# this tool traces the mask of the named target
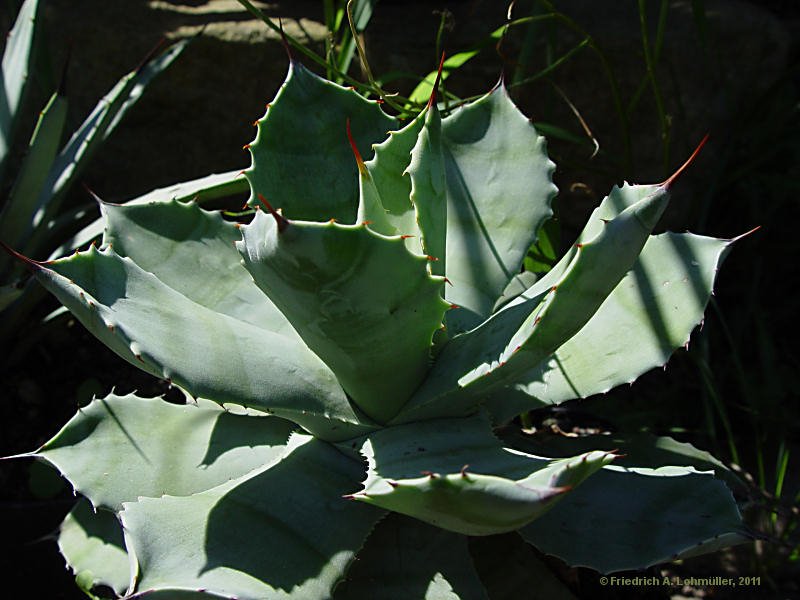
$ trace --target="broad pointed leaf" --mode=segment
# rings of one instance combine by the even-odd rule
[[[658,469],[632,468],[628,469],[611,465],[592,476],[581,488],[570,494],[544,518],[523,527],[520,531],[524,538],[544,553],[557,556],[574,566],[586,566],[604,573],[621,570],[645,568],[700,547],[708,551],[746,541],[739,512],[729,489],[711,474],[684,467],[663,467]]]
[[[105,585],[112,588],[117,594],[123,595],[131,580],[129,557],[125,548],[121,523],[113,512],[106,510],[94,510],[88,501],[81,499],[70,512],[61,525],[58,537],[59,550],[76,576],[78,583],[87,593],[95,585]]]
[[[137,198],[129,200],[126,204],[147,204],[151,202],[162,202],[172,200],[183,202],[194,200],[199,203],[244,192],[249,189],[249,184],[243,176],[239,177],[242,171],[233,171],[215,174],[157,189]],[[64,241],[47,259],[54,260],[64,256],[100,237],[103,233],[105,228],[104,219],[98,218]]]
[[[448,313],[448,326],[451,336],[476,326],[489,316],[496,301],[512,277],[519,272],[526,252],[535,241],[539,228],[552,213],[550,204],[557,191],[551,179],[555,165],[547,158],[545,138],[539,136],[529,121],[514,105],[504,87],[500,86],[481,99],[456,111],[442,122],[442,141],[447,182],[447,277],[453,284],[447,288],[446,299],[463,308]]]
[[[714,279],[731,241],[686,234],[666,233],[649,239],[634,267],[621,281],[585,326],[573,337],[562,345],[547,359],[520,378],[513,387],[526,396],[505,397],[502,391],[487,405],[499,423],[540,404],[554,404],[570,399],[605,392],[618,385],[631,382],[647,370],[665,364],[671,354],[688,342],[691,332],[701,321],[712,291]]]
[[[503,442],[516,449],[541,456],[554,457],[568,457],[577,452],[584,452],[592,450],[602,450],[613,451],[619,454],[613,465],[621,467],[645,467],[653,469],[668,465],[672,466],[691,467],[699,471],[714,471],[715,476],[724,481],[733,489],[742,486],[742,480],[720,461],[707,452],[699,449],[688,443],[678,441],[668,436],[657,436],[647,432],[586,435],[577,437],[542,435],[527,435],[519,433],[510,433],[504,428]]]
[[[174,200],[142,204],[101,204],[101,210],[106,223],[103,244],[112,247],[118,255],[131,258],[142,269],[154,274],[160,281],[197,303],[218,313],[230,316],[265,330],[279,333],[302,343],[283,315],[253,281],[249,273],[241,264],[241,256],[233,244],[242,239],[236,224],[224,220],[219,213],[204,211],[194,203],[181,203]],[[191,278],[186,273],[195,273]]]
[[[610,452],[592,452],[570,459],[551,461],[504,448],[492,434],[485,414],[463,419],[435,420],[389,428],[370,434],[362,447],[370,468],[363,489],[352,496],[356,499],[415,517],[442,528],[470,535],[487,535],[513,530],[539,517],[552,508],[560,497],[614,457]]]
[[[167,285],[151,273],[145,271],[128,258],[121,258],[109,248],[99,251],[92,247],[86,252],[45,264],[27,261],[38,280],[67,306],[80,321],[106,345],[131,363],[154,375],[171,381],[196,396],[213,399],[216,403],[232,403],[274,411],[326,437],[346,440],[365,428],[349,429],[359,420],[330,370],[304,346],[291,337],[271,332],[201,305]]]
[[[198,399],[197,404],[175,405],[158,398],[140,398],[133,395],[120,396],[112,395],[94,400],[74,416],[58,434],[32,455],[46,460],[56,466],[75,488],[95,505],[119,510],[123,502],[135,500],[138,496],[188,495],[203,491],[267,465],[279,457],[295,424],[276,417],[231,414],[209,401]]]
[[[434,260],[429,268],[433,274],[444,276],[446,272],[448,229],[447,187],[442,139],[442,121],[436,105],[431,103],[420,118],[424,118],[424,125],[420,131],[415,145],[411,152],[411,160],[407,168],[411,181],[411,201],[415,208],[416,219],[420,232],[423,251]]]
[[[425,600],[489,600],[475,572],[467,547],[467,540],[465,536],[443,530],[399,514],[390,513],[376,527],[359,553],[358,559],[348,572],[346,580],[336,588],[334,600],[397,600],[403,598]]]
[[[249,226],[242,227],[243,241],[239,246],[247,268],[257,283],[285,315],[308,345],[333,371],[350,397],[371,418],[384,422],[394,416],[426,374],[429,366],[431,342],[434,331],[440,327],[446,304],[440,295],[444,279],[429,276],[426,268],[427,258],[409,253],[400,236],[386,237],[372,231],[366,226],[289,221],[260,212]]]
[[[578,243],[572,257],[568,257],[521,296],[511,302],[476,329],[453,338],[439,356],[428,377],[396,420],[400,422],[452,413],[460,407],[467,409],[485,400],[488,392],[502,387],[535,367],[582,328],[633,265],[665,206],[669,195],[665,186],[626,208],[612,219],[602,222],[597,233]]]
[[[411,178],[407,170],[411,161],[411,153],[426,119],[421,115],[399,130],[389,132],[389,136],[381,143],[374,146],[375,156],[366,165],[378,191],[382,205],[386,212],[385,217],[394,228],[396,234],[407,236],[406,243],[409,250],[418,254],[422,253],[421,236],[416,218],[416,212],[411,201]]]
[[[355,141],[359,148],[366,148],[384,139],[389,131],[397,128],[397,120],[383,113],[378,102],[367,100],[354,91],[327,81],[310,72],[298,62],[292,61],[285,81],[263,118],[258,121],[258,132],[254,141],[248,145],[252,155],[252,166],[245,172],[253,190],[251,204],[258,204],[258,194],[262,194],[274,206],[282,208],[287,218],[322,221],[334,218],[344,223],[354,223],[358,204],[358,173],[347,138],[345,126],[347,117],[353,126]]]
[[[136,502],[126,503],[121,515],[127,542],[139,560],[139,576],[135,591],[146,597],[149,592],[206,590],[211,593],[246,600],[310,600],[330,598],[333,590],[381,514],[379,510],[341,498],[362,474],[361,464],[325,443],[307,436],[294,435],[280,461],[259,473],[233,480],[218,487],[192,496],[181,497],[143,498]]]

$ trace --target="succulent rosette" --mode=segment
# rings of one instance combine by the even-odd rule
[[[80,502],[67,518],[60,534],[60,549],[86,589],[101,582],[126,597],[271,599],[374,598],[490,598],[482,545],[494,539],[518,540],[509,552],[523,552],[526,542],[569,563],[607,572],[646,567],[674,557],[712,550],[746,539],[724,465],[689,445],[648,434],[567,438],[559,448],[535,447],[521,436],[501,441],[492,428],[527,410],[605,391],[665,362],[700,322],[729,241],[690,234],[651,234],[669,199],[671,184],[616,186],[595,210],[575,243],[550,271],[536,279],[520,274],[525,254],[548,218],[556,191],[544,140],[500,86],[442,119],[434,101],[408,124],[386,114],[380,104],[318,77],[293,61],[286,80],[258,124],[247,171],[255,217],[245,225],[175,199],[101,206],[106,226],[101,246],[49,263],[26,262],[35,275],[100,340],[130,363],[186,391],[187,404],[112,394],[85,407],[33,456],[54,465],[88,502]]]

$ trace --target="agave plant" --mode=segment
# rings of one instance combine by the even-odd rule
[[[503,442],[492,430],[523,411],[605,391],[665,362],[701,320],[719,265],[732,241],[672,232],[651,236],[675,182],[615,187],[594,211],[580,236],[554,268],[533,283],[518,274],[556,195],[544,140],[514,105],[502,85],[443,119],[433,99],[419,116],[403,126],[373,102],[291,63],[287,79],[257,126],[248,178],[255,215],[249,224],[232,223],[191,203],[164,200],[126,205],[101,204],[105,227],[102,245],[46,264],[16,256],[100,340],[131,363],[185,391],[186,404],[111,394],[84,407],[55,437],[30,455],[54,465],[85,499],[66,517],[58,543],[85,590],[101,582],[128,598],[463,598],[501,597],[486,569],[486,544],[498,539],[513,555],[530,543],[545,553],[604,572],[646,567],[672,558],[710,551],[747,539],[724,466],[706,453],[670,439],[647,435],[568,438],[569,448],[537,453],[521,436]]]

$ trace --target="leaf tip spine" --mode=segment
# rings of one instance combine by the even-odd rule
[[[289,59],[290,63],[294,63],[294,60],[288,40],[284,32],[283,26],[281,17],[279,20],[279,27],[281,38],[282,43]]]
[[[428,110],[434,104],[435,100],[441,80],[442,72],[445,58],[445,54],[443,51],[441,58],[435,82],[433,87],[432,92],[426,107]]]
[[[261,193],[257,193],[258,197],[260,200],[269,211],[275,220],[277,225],[278,231],[279,233],[283,233],[288,227],[290,223],[288,220],[279,213],[277,211],[264,197]]]
[[[682,166],[677,169],[674,174],[658,186],[668,190],[669,190],[677,179],[685,172],[698,155],[700,151],[707,141],[710,134],[707,133],[695,150]]]
[[[362,157],[356,145],[351,133],[350,122],[349,116],[346,120],[346,128],[349,142],[351,146],[357,165],[359,172],[362,177],[369,177],[369,173],[364,162]]]

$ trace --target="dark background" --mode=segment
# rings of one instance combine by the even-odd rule
[[[625,430],[645,429],[687,441],[731,462],[730,440],[734,441],[741,467],[756,483],[742,498],[751,527],[774,538],[784,530],[770,528],[768,514],[777,509],[782,528],[797,522],[798,461],[798,351],[790,333],[796,314],[798,193],[800,189],[800,35],[800,5],[793,1],[749,2],[734,0],[670,2],[655,76],[669,125],[667,146],[652,88],[646,82],[639,13],[633,1],[556,1],[554,5],[594,39],[609,64],[624,105],[631,108],[624,126],[616,113],[609,76],[596,52],[584,47],[549,76],[513,90],[511,95],[535,122],[559,126],[580,141],[549,137],[549,150],[558,167],[555,177],[561,191],[557,204],[563,247],[570,243],[591,210],[616,182],[659,182],[682,163],[706,132],[712,135],[697,162],[681,182],[661,228],[732,238],[760,225],[759,230],[737,244],[720,273],[703,329],[694,333],[689,351],[678,351],[666,371],[649,372],[630,388],[581,402],[580,408]],[[248,166],[250,157],[240,148],[253,138],[252,125],[285,77],[286,57],[277,38],[232,2],[178,1],[50,0],[44,3],[43,19],[53,72],[59,71],[71,44],[68,88],[71,132],[119,77],[132,68],[162,36],[175,40],[207,29],[147,91],[85,174],[82,180],[106,201],[123,201],[174,182]],[[134,370],[68,318],[41,329],[35,319],[20,326],[20,337],[3,353],[0,456],[32,451],[52,436],[93,393],[138,391],[147,396],[166,392],[166,385]],[[28,459],[0,462],[0,539],[5,551],[0,573],[25,586],[32,597],[83,598],[57,551],[52,535],[75,499],[67,488]],[[385,86],[408,94],[417,79],[439,64],[434,42],[443,11],[448,11],[442,45],[449,55],[469,48],[505,22],[507,3],[484,0],[406,2],[381,0],[364,37],[373,74],[406,73]],[[488,91],[500,75],[533,74],[580,42],[584,33],[556,25],[512,28],[498,52],[491,45],[447,81],[447,89],[463,97]],[[781,542],[763,541],[695,563],[698,576],[727,572],[769,576],[771,582],[756,590],[765,597],[797,597],[798,557],[789,557],[799,538],[794,532]],[[321,1],[272,2],[267,14],[283,17],[288,32],[319,52],[323,33]],[[564,570],[561,574],[581,597],[624,597],[625,592],[598,589],[590,572]],[[791,450],[782,500],[772,501],[779,448]],[[30,127],[53,89],[44,75],[30,100]],[[655,40],[660,2],[647,2],[646,16],[650,41]],[[592,159],[592,145],[564,97],[568,98],[601,146]],[[514,17],[532,14],[534,2],[516,2]],[[68,202],[86,203],[86,193],[76,188]],[[33,317],[40,318],[58,305],[48,300]],[[0,27],[10,28],[9,8],[0,10]],[[726,434],[719,406],[723,406],[732,433]],[[700,22],[691,7],[704,6]],[[362,80],[355,60],[350,73]],[[730,592],[717,588],[714,598]]]

